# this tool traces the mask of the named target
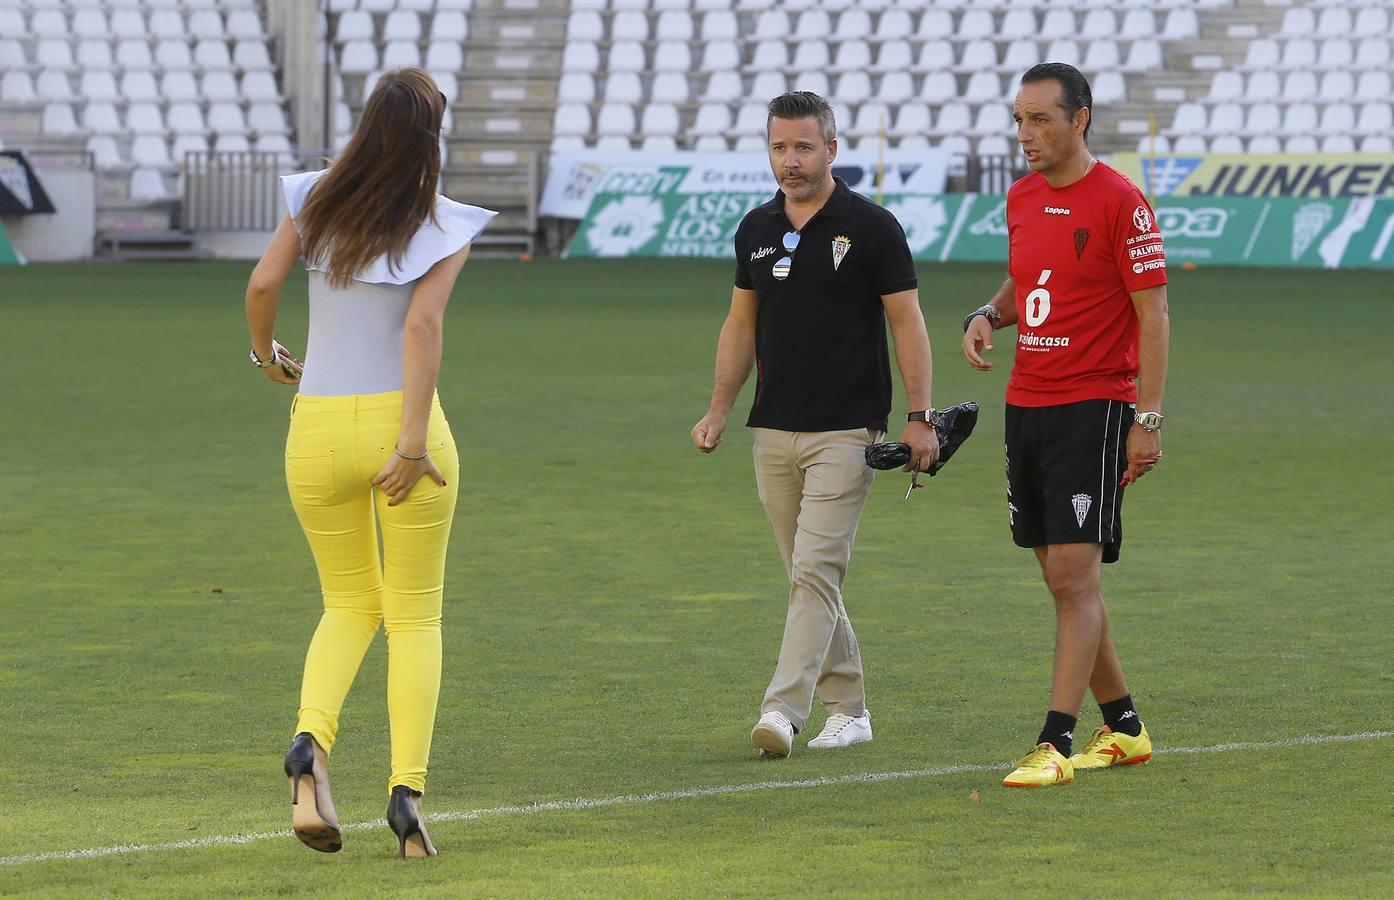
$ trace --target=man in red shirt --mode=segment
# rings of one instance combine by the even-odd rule
[[[1093,101],[1087,80],[1071,65],[1046,62],[1024,74],[1014,108],[1019,141],[1032,171],[1008,191],[1009,277],[991,301],[965,318],[964,354],[974,369],[989,371],[994,330],[1017,324],[1017,350],[1006,396],[1006,445],[1009,507],[1014,542],[1034,550],[1056,605],[1057,628],[1050,707],[1038,741],[1003,782],[1009,787],[1071,783],[1074,770],[1144,763],[1152,756],[1151,741],[1136,712],[1110,635],[1107,611],[1100,592],[1101,566],[1120,557],[1122,491],[1160,461],[1161,408],[1169,341],[1165,254],[1152,210],[1134,184],[1117,171],[1093,158],[1087,144]],[[1073,753],[1073,733],[1087,686],[1099,703],[1104,723],[1079,753]]]

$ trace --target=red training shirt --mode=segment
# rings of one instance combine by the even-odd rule
[[[1052,188],[1041,173],[1033,173],[1016,182],[1008,191],[1006,211],[1009,234],[1009,271],[1015,282],[1018,338],[1014,366],[1005,395],[1008,404],[1030,407],[1057,405],[1098,398],[1135,402],[1138,361],[1138,321],[1129,293],[1167,283],[1165,254],[1153,211],[1136,186],[1117,170],[1099,162],[1082,179],[1061,189]]]

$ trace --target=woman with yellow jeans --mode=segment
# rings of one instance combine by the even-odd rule
[[[282,177],[288,212],[251,277],[246,298],[253,362],[273,381],[300,385],[292,407],[284,465],[291,501],[315,556],[325,608],[306,657],[296,735],[286,758],[295,831],[302,843],[328,853],[341,849],[342,837],[329,790],[327,762],[336,738],[341,707],[381,621],[388,640],[388,701],[391,736],[388,823],[398,838],[398,856],[434,856],[420,811],[441,677],[441,621],[444,566],[457,489],[459,463],[454,441],[435,390],[441,355],[443,313],[472,241],[495,213],[436,195],[440,166],[440,128],[447,101],[424,70],[409,68],[384,73],[366,104],[355,135],[328,170]],[[309,334],[304,369],[272,337],[281,289],[296,259],[303,256],[309,275]]]

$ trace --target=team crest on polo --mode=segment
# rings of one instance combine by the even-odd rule
[[[850,238],[844,235],[837,235],[832,242],[832,258],[835,271],[839,268],[841,263],[848,252],[852,242]]]

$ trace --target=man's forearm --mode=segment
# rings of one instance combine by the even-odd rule
[[[754,334],[749,328],[729,319],[723,326],[718,343],[713,390],[708,410],[727,416],[749,375],[755,360]]]
[[[932,349],[922,321],[917,325],[911,323],[893,324],[892,333],[898,366],[905,386],[908,409],[914,411],[932,408]]]
[[[1138,410],[1161,412],[1166,378],[1169,348],[1169,317],[1164,309],[1140,318],[1139,334]]]
[[[1009,276],[990,301],[988,305],[995,309],[999,317],[995,327],[1000,328],[1016,324],[1017,318],[1015,299],[1015,281]]]

